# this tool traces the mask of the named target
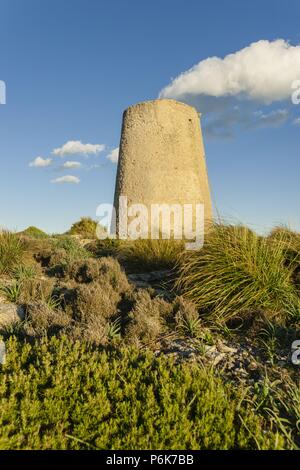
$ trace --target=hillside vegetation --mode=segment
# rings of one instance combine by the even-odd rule
[[[300,235],[282,227],[274,229],[269,236],[261,237],[244,226],[214,225],[206,239],[202,250],[185,253],[182,243],[164,240],[127,242],[95,239],[84,221],[78,233],[41,237],[29,231],[19,234],[2,231],[0,237],[0,333],[7,350],[6,362],[0,366],[0,449],[290,449],[299,447],[300,414],[299,368],[291,363],[291,344],[300,337],[299,319],[300,315]],[[8,324],[1,323],[1,307],[14,307],[24,312],[24,320]]]

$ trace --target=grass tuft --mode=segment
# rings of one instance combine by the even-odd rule
[[[24,247],[21,238],[17,234],[4,230],[0,232],[0,274],[11,274],[14,269],[22,262],[24,251]]]
[[[182,256],[179,271],[179,278],[177,285],[182,291],[184,295],[193,300],[196,305],[205,313],[222,322],[263,309],[269,317],[278,316],[283,320],[294,317],[300,319],[299,299],[292,281],[294,269],[294,258],[287,263],[286,254],[287,245],[284,237],[279,237],[273,240],[259,236],[246,227],[235,226],[215,225],[207,237],[204,247],[200,251],[188,252]]]
[[[117,254],[119,260],[127,265],[140,271],[154,270],[170,268],[173,268],[176,264],[180,255],[184,249],[184,245],[182,241],[168,240],[159,239],[159,240],[138,239],[133,241],[124,242],[118,249]]]

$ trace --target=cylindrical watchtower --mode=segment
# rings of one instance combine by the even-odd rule
[[[210,193],[199,115],[195,108],[175,100],[159,99],[140,103],[130,107],[124,112],[114,202],[117,213],[117,231],[118,224],[119,196],[126,196],[128,200],[128,205],[137,204],[143,204],[150,209],[151,204],[204,204],[204,214],[206,223],[212,219]]]

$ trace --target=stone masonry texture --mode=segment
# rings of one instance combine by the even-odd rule
[[[152,204],[189,204],[204,203],[205,223],[209,222],[212,217],[212,210],[209,185],[199,115],[195,108],[175,100],[159,99],[140,103],[131,106],[124,112],[116,183],[114,204],[118,215],[119,201],[119,196],[127,196],[129,205],[139,203],[148,207]]]

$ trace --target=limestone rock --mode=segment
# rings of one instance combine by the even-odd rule
[[[3,340],[0,340],[0,364],[5,364],[6,356],[6,348],[5,344]]]
[[[0,306],[0,327],[5,327],[18,322],[24,319],[25,315],[24,309],[20,306],[17,305],[13,303],[1,303]]]

